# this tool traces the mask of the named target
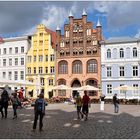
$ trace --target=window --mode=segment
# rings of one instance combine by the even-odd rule
[[[112,94],[112,85],[110,84],[108,85],[107,86],[107,94]]]
[[[6,66],[6,59],[3,59],[3,66]]]
[[[93,45],[97,45],[97,40],[94,40],[93,43]]]
[[[120,68],[120,76],[123,77],[124,75],[124,67],[122,65]]]
[[[24,65],[24,58],[21,58],[21,65]]]
[[[50,61],[54,61],[54,54],[51,54],[50,59]]]
[[[124,51],[122,47],[120,50],[120,58],[124,58]]]
[[[15,58],[15,66],[19,65],[18,64],[18,58]]]
[[[44,78],[41,78],[40,81],[41,85],[44,86]]]
[[[107,67],[107,77],[111,77],[111,67]]]
[[[6,72],[3,72],[3,79],[7,78],[6,77]]]
[[[12,58],[10,58],[9,61],[9,66],[12,66]]]
[[[87,29],[87,35],[91,35],[91,29]]]
[[[87,73],[97,73],[97,61],[95,60],[89,60],[87,63]]]
[[[53,79],[49,79],[49,84],[50,86],[53,85]]]
[[[48,67],[45,67],[45,72],[48,73]]]
[[[111,50],[109,48],[107,51],[107,58],[111,58]]]
[[[138,76],[138,66],[133,66],[133,76]]]
[[[66,31],[66,37],[69,37],[69,31]]]
[[[133,48],[133,57],[136,58],[137,56],[137,48]]]
[[[9,48],[9,54],[12,54],[12,48]]]
[[[139,91],[138,88],[138,84],[133,84],[133,87],[136,89],[133,90],[133,94],[134,96],[138,96],[139,95],[138,92]]]
[[[36,62],[36,56],[34,56],[34,62]]]
[[[46,55],[46,61],[48,61],[48,55]]]
[[[20,71],[20,79],[23,80],[24,80],[24,71]]]
[[[3,49],[3,54],[6,54],[6,48]]]
[[[31,62],[31,56],[28,56],[28,62]]]
[[[73,62],[72,67],[72,73],[75,74],[81,74],[82,72],[82,62],[79,60],[77,60]]]
[[[15,54],[19,53],[18,52],[18,47],[15,47]]]
[[[39,55],[39,62],[42,62],[43,60],[43,55]]]
[[[42,74],[43,72],[43,68],[41,67],[39,67],[39,74]]]
[[[53,74],[55,70],[53,65],[52,67],[51,65],[50,69],[50,73]]]
[[[34,74],[36,74],[36,67],[34,67]]]
[[[24,53],[24,46],[22,46],[21,49],[21,53]]]
[[[64,47],[64,42],[61,42],[60,45],[60,47]]]
[[[43,33],[38,34],[41,36],[43,36]]]
[[[14,80],[18,80],[18,71],[14,71]]]
[[[68,65],[67,61],[60,61],[58,65],[59,69],[58,67],[58,73],[61,74],[67,74],[68,72]]]
[[[31,74],[31,67],[28,67],[27,69],[27,73],[30,74]]]
[[[39,45],[42,46],[43,44],[43,40],[39,40]]]
[[[12,80],[12,72],[8,72],[8,79],[11,80]]]

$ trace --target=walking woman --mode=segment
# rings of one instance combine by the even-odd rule
[[[20,102],[18,96],[17,98],[17,93],[14,93],[12,98],[11,99],[13,107],[13,112],[14,114],[13,119],[17,118],[17,110],[19,103]]]

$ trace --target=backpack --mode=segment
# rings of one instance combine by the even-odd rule
[[[8,92],[5,90],[4,90],[1,96],[2,103],[3,101],[4,103],[9,101],[9,99]]]
[[[36,105],[37,103],[37,110],[38,112],[43,111],[43,105],[44,103],[42,99],[38,99]]]

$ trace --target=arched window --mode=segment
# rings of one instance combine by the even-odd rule
[[[130,48],[128,46],[126,49],[126,58],[130,58]]]
[[[116,59],[117,59],[117,49],[115,47],[113,50],[113,58]]]
[[[87,73],[97,73],[97,61],[95,60],[89,60],[87,63]]]
[[[122,47],[120,50],[120,58],[124,58],[124,51]]]
[[[68,72],[68,62],[63,60],[62,62],[61,60],[58,64],[58,73],[61,74],[67,74]]]
[[[82,72],[82,62],[79,60],[77,60],[73,62],[72,67],[72,73],[75,74],[81,74]]]
[[[137,57],[137,48],[133,48],[133,57]]]
[[[59,79],[58,81],[58,85],[66,85],[66,80],[64,79]]]
[[[107,58],[111,58],[111,50],[109,48],[107,51]]]

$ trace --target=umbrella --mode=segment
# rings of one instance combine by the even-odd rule
[[[96,91],[100,90],[100,89],[93,86],[87,85],[77,88],[77,90],[83,90],[92,91]],[[74,89],[76,89],[75,87]]]
[[[65,85],[59,85],[52,88],[54,90],[71,90],[72,88]]]
[[[112,90],[120,90],[124,91],[125,95],[125,100],[126,98],[126,92],[130,90],[138,90],[138,88],[126,85],[122,85],[122,86],[117,87]]]
[[[15,91],[10,89],[8,85],[7,84],[4,88],[4,91],[5,89],[8,93],[8,94],[12,95],[10,94],[15,93]]]

